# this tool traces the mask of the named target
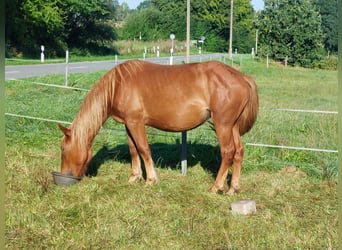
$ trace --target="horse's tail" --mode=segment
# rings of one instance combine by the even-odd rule
[[[248,83],[250,87],[249,98],[249,99],[240,116],[238,120],[240,135],[242,135],[248,132],[253,126],[257,118],[259,102],[258,99],[258,95],[257,86],[255,82],[252,78],[248,76],[244,76],[245,79]]]

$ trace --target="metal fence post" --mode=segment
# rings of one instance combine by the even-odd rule
[[[184,131],[182,133],[182,140],[181,157],[181,165],[182,175],[186,175],[187,173],[187,133],[188,132]]]
[[[69,52],[70,51],[66,50],[66,64],[65,79],[65,86],[68,86],[68,73],[69,59]]]

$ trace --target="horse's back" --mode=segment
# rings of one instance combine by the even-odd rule
[[[200,63],[195,63],[175,65],[162,65],[144,61],[137,60],[133,60],[122,64],[120,70],[121,80],[127,89],[138,89],[139,93],[154,96],[157,92],[158,96],[165,94],[166,92],[168,97],[174,93],[183,93],[187,95],[196,94],[207,91],[207,92],[215,90],[220,91],[219,86],[226,89],[239,85],[248,85],[242,73],[227,65],[217,61],[212,61]]]
[[[150,125],[164,130],[177,131],[187,130],[198,126],[207,120],[213,111],[217,113],[222,112],[234,113],[234,109],[241,109],[247,100],[238,101],[245,92],[248,83],[243,79],[243,74],[232,68],[222,63],[214,61],[202,63],[197,63],[177,65],[160,65],[142,61],[130,61],[120,66],[121,83],[117,83],[116,92],[116,102],[113,106],[117,113],[125,117],[118,117],[118,120],[126,121],[128,119],[135,119],[143,121],[146,125]],[[230,99],[235,102],[231,104]]]

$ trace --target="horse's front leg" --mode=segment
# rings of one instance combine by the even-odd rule
[[[134,182],[142,179],[142,174],[141,163],[137,149],[131,136],[126,126],[126,131],[128,140],[128,144],[130,152],[131,158],[131,174],[129,178],[129,182]]]
[[[135,151],[137,150],[142,158],[143,159],[146,171],[146,184],[149,185],[155,184],[159,181],[158,180],[157,174],[155,170],[153,161],[151,156],[151,152],[150,148],[148,144],[146,132],[144,124],[138,124],[135,122],[131,122],[133,123],[128,123],[126,124],[127,132],[128,133],[131,140],[131,143],[136,147]]]

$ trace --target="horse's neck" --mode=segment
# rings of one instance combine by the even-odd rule
[[[108,103],[110,99],[106,90],[100,88],[100,86],[96,86],[86,97],[78,113],[73,122],[72,127],[72,131],[74,131],[75,136],[80,145],[92,145],[94,139],[103,124],[107,119],[109,114],[108,109],[109,106]]]
[[[102,125],[106,120],[106,118],[104,118],[104,119],[101,123],[95,124],[94,124],[89,120],[88,119],[84,121],[81,119],[80,119],[76,122],[75,123],[75,127],[78,132],[76,136],[77,139],[76,140],[82,145],[84,145],[91,146]]]

